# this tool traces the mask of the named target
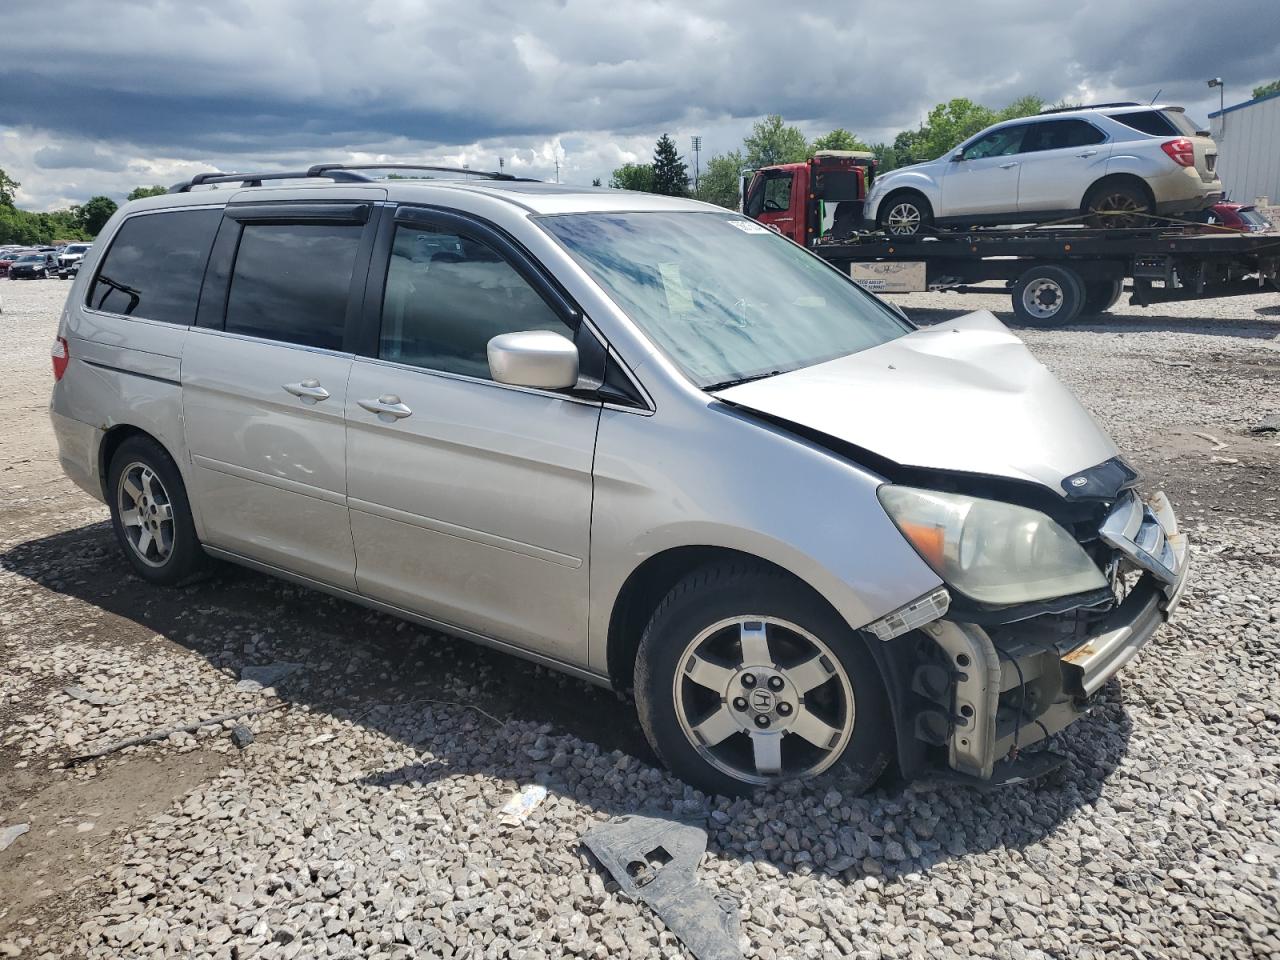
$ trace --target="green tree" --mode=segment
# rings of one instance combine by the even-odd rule
[[[597,177],[592,179],[592,187],[601,187],[602,185],[601,178]]]
[[[2,169],[0,169],[0,206],[13,206],[16,192],[21,183],[14,180]]]
[[[1036,94],[1028,94],[1018,98],[999,112],[996,117],[1000,121],[1010,120],[1039,114],[1046,106],[1045,101]]]
[[[922,152],[923,127],[919,130],[908,130],[900,132],[895,138],[892,149],[894,156],[895,166],[904,166],[927,159]]]
[[[1254,88],[1252,93],[1254,99],[1276,93],[1280,93],[1280,80],[1277,80]]]
[[[796,127],[786,125],[780,115],[770,115],[754,124],[752,133],[745,138],[746,166],[754,168],[783,163],[802,162],[809,156],[809,145],[803,133]]]
[[[645,192],[653,192],[654,172],[651,164],[642,164],[626,163],[612,172],[609,185],[612,189],[631,190]]]
[[[722,155],[715,155],[711,157],[700,177],[696,196],[698,200],[719,205],[729,209],[738,209],[742,172],[746,162],[741,151],[736,150]]]
[[[927,117],[919,144],[922,159],[934,159],[941,156],[964,140],[996,121],[996,114],[988,108],[964,98],[956,98],[946,103],[937,105]]]
[[[680,156],[673,140],[665,132],[656,142],[652,165],[653,175],[652,191],[659,194],[674,196],[688,196],[690,180],[685,162]]]
[[[898,160],[896,152],[893,146],[882,142],[874,144],[870,148],[877,161],[877,173],[883,173],[895,169],[898,165]]]
[[[814,140],[812,146],[814,152],[821,150],[866,151],[872,149],[864,143],[849,131],[843,128],[836,128],[827,134]]]
[[[91,236],[96,236],[118,208],[117,203],[105,196],[95,196],[84,204],[75,206],[71,209],[80,227]]]
[[[148,197],[160,195],[167,193],[167,188],[158,184],[153,186],[139,186],[134,188],[127,196],[127,201],[132,201]]]

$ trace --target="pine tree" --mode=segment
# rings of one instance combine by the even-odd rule
[[[653,160],[653,179],[652,192],[660,194],[676,196],[686,196],[689,192],[690,180],[686,165],[680,156],[673,140],[665,132],[656,142]]]

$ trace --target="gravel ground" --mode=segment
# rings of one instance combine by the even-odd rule
[[[671,957],[683,951],[646,908],[623,901],[578,843],[589,824],[621,813],[655,810],[705,818],[712,836],[699,878],[740,903],[743,954],[750,957],[1280,957],[1280,704],[1275,667],[1280,650],[1280,435],[1248,433],[1263,414],[1280,413],[1280,298],[1270,296],[1141,311],[1121,306],[1109,319],[1055,331],[1021,330],[1034,352],[1063,378],[1170,497],[1194,538],[1195,577],[1179,615],[1105,693],[1098,711],[1053,740],[1071,761],[1051,782],[986,791],[888,783],[866,798],[843,795],[839,781],[766,793],[749,802],[706,797],[664,774],[646,749],[629,705],[602,691],[282,583],[227,567],[181,591],[155,591],[130,576],[105,524],[106,510],[61,478],[46,417],[49,342],[68,286],[49,281],[3,284],[0,342],[0,847],[10,826],[31,825],[0,853],[0,957]],[[224,723],[63,771],[60,760],[91,746],[198,719],[265,705],[280,708],[243,720],[256,739],[237,750]],[[899,298],[924,323],[987,307],[1008,321],[1006,297],[935,294]],[[497,812],[514,789],[542,782],[550,793],[522,825],[504,825]],[[284,662],[299,666],[272,688],[236,689],[243,667]]]

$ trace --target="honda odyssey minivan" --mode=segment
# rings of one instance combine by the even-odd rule
[[[353,167],[323,166],[295,174],[208,175],[120,209],[85,256],[57,331],[51,411],[65,473],[107,505],[125,557],[142,579],[177,586],[212,558],[230,561],[630,691],[655,752],[682,778],[708,791],[739,793],[784,779],[838,775],[847,788],[868,788],[892,760],[906,774],[1005,779],[1018,770],[1017,753],[1081,717],[1104,684],[1148,642],[1182,597],[1188,550],[1166,496],[1140,494],[1136,472],[1072,395],[990,314],[978,313],[922,329],[808,251],[738,214],[686,199],[486,177],[373,180]]]

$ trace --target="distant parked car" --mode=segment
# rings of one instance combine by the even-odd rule
[[[1202,210],[1223,198],[1223,186],[1216,172],[1217,148],[1214,141],[1185,117],[1182,107],[1129,104],[1106,104],[1076,109],[1047,111],[1037,116],[1004,122],[988,128],[937,159],[887,172],[877,179],[864,204],[864,227],[907,236],[936,227],[1043,222],[1084,218],[1093,227],[1128,227],[1144,225],[1150,214],[1174,217]]]
[[[18,260],[21,256],[36,252],[27,248],[9,248],[5,250],[0,250],[0,276],[8,276],[12,264]]]
[[[9,270],[9,276],[10,280],[25,279],[45,279],[56,273],[58,267],[55,255],[50,252],[36,252],[24,254],[11,264]]]
[[[91,243],[70,243],[62,250],[58,257],[58,276],[62,279],[66,279],[76,274],[81,260],[86,252],[90,249]]]
[[[1205,232],[1233,231],[1238,232],[1265,232],[1273,229],[1273,225],[1269,219],[1254,206],[1222,201],[1204,211],[1196,218],[1206,224]]]

